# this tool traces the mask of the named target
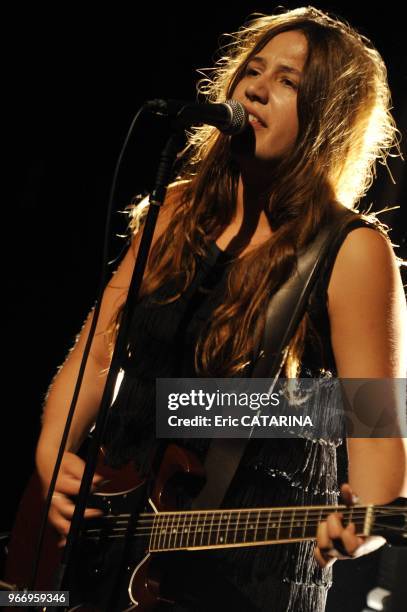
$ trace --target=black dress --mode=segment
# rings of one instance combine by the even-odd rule
[[[162,306],[153,305],[151,298],[169,295],[172,287],[165,286],[138,302],[131,330],[129,352],[122,364],[124,375],[119,391],[111,409],[106,442],[108,463],[116,467],[132,459],[141,471],[147,472],[152,450],[155,446],[155,378],[160,377],[195,377],[193,354],[197,335],[221,298],[230,257],[212,242],[205,257],[199,262],[195,278],[186,292],[175,302]],[[321,569],[313,558],[314,542],[308,542],[174,554],[170,568],[171,580],[182,576],[180,591],[183,600],[173,609],[178,611],[223,610],[227,607],[243,612],[323,612],[332,574],[330,569]],[[255,507],[329,505],[338,503],[339,490],[338,483],[346,480],[346,456],[342,439],[322,440],[301,437],[286,439],[255,439],[250,441],[224,501],[224,507]],[[367,225],[357,219],[348,229],[325,262],[324,269],[311,298],[308,311],[314,333],[307,336],[302,363],[301,377],[316,377],[328,379],[336,374],[327,309],[327,289],[332,268],[340,244],[351,229]],[[210,440],[182,440],[186,447],[195,451],[203,461]],[[328,420],[330,407],[326,403],[324,410]],[[242,375],[250,377],[250,365]],[[338,475],[338,456],[341,469]]]

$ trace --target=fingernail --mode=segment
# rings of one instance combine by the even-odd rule
[[[354,504],[358,504],[359,502],[359,497],[357,495],[353,494],[352,495],[352,503]]]
[[[109,479],[105,479],[100,481],[95,481],[95,483],[98,487],[103,486],[111,482],[113,480]]]

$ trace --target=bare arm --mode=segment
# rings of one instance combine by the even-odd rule
[[[336,259],[328,291],[332,343],[340,378],[393,379],[405,377],[407,363],[406,304],[400,275],[392,248],[384,237],[368,228],[360,228],[350,233],[344,242]],[[357,494],[361,504],[373,503],[378,504],[387,503],[398,497],[406,495],[407,455],[405,438],[347,438],[349,461],[349,484],[344,487],[349,501],[351,491]],[[328,557],[321,554],[321,549],[331,549],[333,538],[341,538],[347,551],[358,556],[377,548],[380,542],[372,538],[370,548],[368,542],[362,546],[363,540],[355,536],[352,524],[345,530],[337,515],[331,514],[326,522],[320,523],[315,557],[322,566],[330,562]],[[393,400],[389,394],[389,412],[396,409],[391,404]]]
[[[77,404],[57,485],[55,498],[50,514],[50,519],[60,532],[66,533],[69,528],[69,520],[73,511],[73,505],[66,496],[77,494],[83,471],[83,461],[75,454],[96,418],[105,384],[110,358],[106,332],[113,316],[125,300],[139,247],[142,233],[136,235],[121,264],[109,282],[104,292],[98,321]],[[50,388],[44,407],[42,428],[36,452],[36,464],[44,489],[48,488],[77,378],[93,315],[92,311],[64,363],[57,373]],[[172,216],[173,206],[165,204],[159,215],[153,239],[153,245],[165,231]],[[90,516],[93,512],[88,510],[86,516]],[[96,476],[95,483],[99,480]]]
[[[400,275],[392,249],[387,240],[378,233],[367,228],[361,228],[350,233],[339,252],[333,271],[328,294],[333,348],[340,378],[372,378],[393,379],[405,377],[407,340],[406,333],[406,304]],[[403,438],[349,438],[347,442],[349,458],[349,478],[351,487],[358,495],[362,503],[386,503],[405,492],[407,456]]]

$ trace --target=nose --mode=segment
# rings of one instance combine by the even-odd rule
[[[263,104],[267,104],[269,98],[269,94],[266,82],[260,74],[255,80],[248,83],[245,90],[245,94],[248,99],[252,102],[257,101]]]

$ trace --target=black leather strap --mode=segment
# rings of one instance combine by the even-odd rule
[[[290,342],[305,312],[309,298],[329,251],[336,242],[342,238],[343,229],[348,225],[350,220],[349,212],[345,209],[339,211],[334,221],[329,225],[322,228],[313,242],[299,255],[295,272],[277,292],[271,297],[267,311],[262,343],[263,347],[261,355],[258,346],[256,352],[258,357],[252,373],[252,378],[270,378],[270,393],[281,372]],[[207,481],[191,506],[196,509],[216,508],[220,506],[239,464],[250,437],[234,439],[213,439],[209,447],[204,464]]]

